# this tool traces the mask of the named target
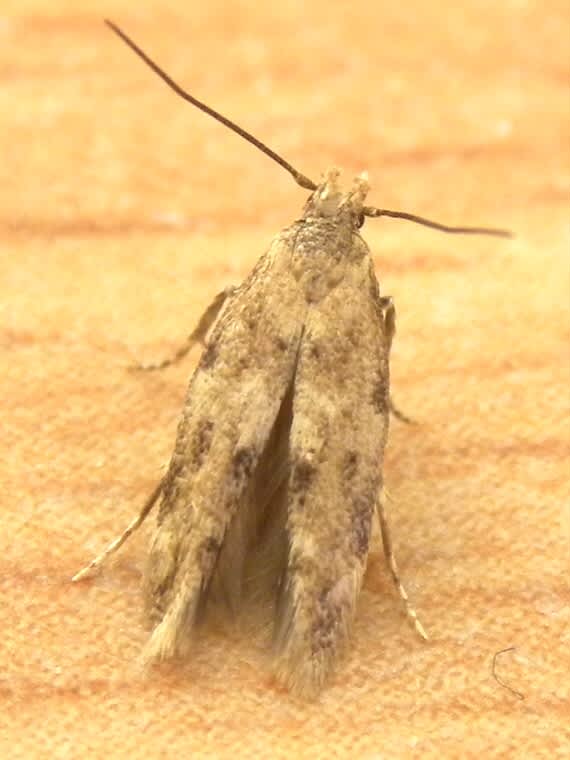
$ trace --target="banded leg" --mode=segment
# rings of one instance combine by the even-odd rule
[[[387,296],[379,298],[384,321],[384,326],[387,342],[388,355],[390,352],[396,329],[396,310],[391,296]],[[396,405],[390,395],[389,405],[390,413],[402,422],[409,424],[416,424],[414,420],[401,411]]]
[[[143,506],[138,516],[134,518],[120,536],[113,540],[102,553],[97,556],[86,566],[75,574],[72,578],[72,582],[77,582],[85,579],[91,576],[103,563],[109,556],[117,551],[125,542],[142,524],[152,509],[162,492],[163,486],[163,480],[161,480]]]
[[[393,581],[404,604],[407,617],[412,623],[419,636],[427,641],[428,636],[415,611],[409,601],[409,597],[401,580],[395,556],[393,550],[390,531],[382,497],[379,497],[377,505],[377,511],[380,523],[381,532],[385,559]]]
[[[138,363],[131,367],[132,370],[141,371],[151,371],[160,370],[173,365],[185,357],[196,343],[204,343],[206,336],[218,317],[222,308],[227,300],[237,290],[237,286],[229,286],[217,294],[201,316],[196,327],[188,337],[183,345],[178,348],[172,356],[159,362],[146,364]]]

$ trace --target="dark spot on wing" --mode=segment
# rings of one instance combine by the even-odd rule
[[[372,516],[374,505],[373,499],[360,496],[354,499],[352,514],[351,525],[352,532],[351,537],[351,544],[354,552],[360,560],[367,555],[369,546]]]
[[[321,358],[321,348],[319,343],[315,341],[309,342],[308,352],[309,350],[309,356],[317,360]]]
[[[319,273],[308,273],[305,279],[304,286],[304,291],[305,299],[308,304],[318,303],[323,298],[323,276]]]
[[[203,370],[207,370],[211,368],[215,363],[217,359],[218,355],[218,347],[216,341],[210,340],[206,346],[202,354],[199,364],[199,368]]]
[[[176,564],[172,563],[170,572],[165,577],[161,577],[158,581],[153,567],[149,567],[145,590],[147,611],[150,621],[153,625],[157,625],[164,616],[172,596],[172,589],[176,568]]]
[[[330,587],[324,589],[317,598],[314,609],[314,617],[311,634],[311,646],[312,654],[316,655],[324,651],[333,649],[336,641],[338,628],[341,617],[341,606],[333,600]]]
[[[214,425],[212,420],[205,418],[198,422],[191,436],[190,458],[175,449],[170,462],[169,468],[164,481],[163,495],[158,514],[158,524],[160,525],[166,516],[173,508],[178,498],[181,481],[185,480],[202,467],[210,450]]]
[[[359,454],[355,451],[350,451],[345,454],[343,464],[343,469],[342,473],[344,481],[349,481],[353,480],[356,474],[358,468]]]
[[[246,312],[243,317],[244,322],[248,329],[253,331],[257,328],[258,322],[258,315]]]
[[[199,421],[194,432],[191,450],[193,470],[198,471],[203,465],[211,446],[214,424],[212,420],[206,418]]]
[[[314,480],[317,470],[315,466],[307,459],[303,457],[298,457],[293,460],[292,465],[289,488],[291,495],[297,497],[300,506],[304,505],[306,496],[309,489]]]
[[[232,462],[233,469],[232,474],[239,490],[242,489],[253,474],[254,469],[256,462],[256,450],[252,447],[240,447],[235,450]]]
[[[386,380],[383,376],[379,376],[375,381],[372,393],[371,401],[374,408],[378,414],[387,415],[389,406],[388,387]]]
[[[280,336],[276,336],[275,341],[276,348],[281,351],[286,351],[289,345],[287,341]]]
[[[214,537],[210,536],[201,543],[198,549],[198,561],[202,574],[205,578],[209,578],[215,562],[221,545],[219,541]]]

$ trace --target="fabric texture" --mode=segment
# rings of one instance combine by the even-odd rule
[[[385,468],[389,514],[402,577],[430,639],[421,642],[406,621],[376,540],[359,602],[352,649],[318,703],[293,700],[271,675],[269,610],[252,605],[235,624],[214,616],[199,633],[189,659],[143,673],[138,657],[147,638],[139,589],[153,518],[92,581],[73,585],[69,579],[128,524],[165,470],[197,348],[182,364],[159,373],[127,372],[130,361],[163,359],[183,341],[215,293],[245,277],[276,233],[299,216],[307,195],[271,160],[177,98],[102,25],[100,4],[7,0],[0,15],[0,198],[1,416],[0,603],[5,625],[0,647],[0,755],[18,758],[251,758],[566,757],[570,754],[568,442],[570,367],[568,27],[568,3],[426,3],[270,3],[144,4],[111,0],[104,9],[183,85],[251,131],[315,180],[330,165],[342,165],[348,178],[365,168],[370,172],[370,203],[456,223],[510,227],[514,240],[448,236],[398,220],[367,220],[362,232],[373,252],[382,292],[393,297],[399,314],[392,363],[393,399],[417,424],[392,421]]]

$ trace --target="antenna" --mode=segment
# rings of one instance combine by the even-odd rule
[[[507,238],[511,238],[512,234],[509,230],[479,227],[455,227],[442,224],[411,213],[394,211],[372,207],[363,207],[362,212],[365,216],[374,217],[385,216],[395,218],[401,218],[425,226],[447,233],[456,234],[467,234],[486,235]]]
[[[313,191],[317,189],[317,185],[307,177],[298,171],[284,159],[244,129],[197,99],[182,88],[125,33],[115,24],[109,20],[105,20],[105,24],[118,36],[178,95],[232,130],[267,155],[290,173],[298,184],[305,189]],[[393,211],[371,207],[364,207],[362,212],[365,216],[374,217],[386,216],[396,218],[400,218],[448,233],[489,235],[503,237],[513,237],[509,231],[479,227],[451,227],[410,213]]]
[[[248,132],[230,120],[197,99],[183,89],[163,70],[132,40],[116,25],[109,20],[105,20],[105,24],[114,32],[179,96],[214,118],[255,146],[287,170],[301,187],[310,190],[315,190],[317,186],[314,182],[298,171],[280,156]]]

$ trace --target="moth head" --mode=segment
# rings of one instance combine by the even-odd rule
[[[351,189],[344,192],[338,180],[341,174],[339,169],[332,167],[324,173],[323,178],[309,197],[304,209],[303,218],[323,218],[340,219],[351,222],[355,227],[361,227],[364,220],[364,202],[370,187],[367,174],[363,173],[355,178]]]

